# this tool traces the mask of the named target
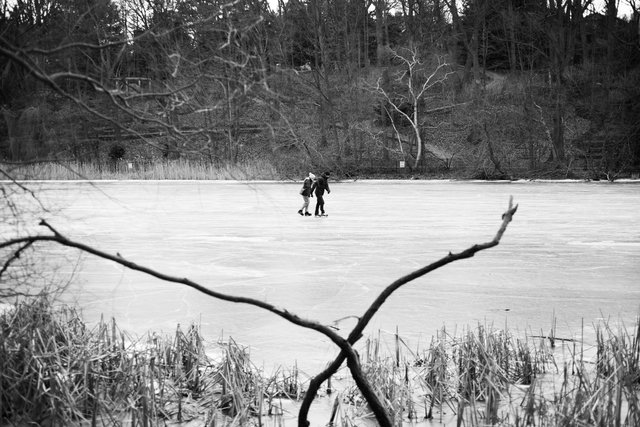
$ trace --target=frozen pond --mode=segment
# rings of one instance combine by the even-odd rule
[[[484,323],[535,334],[548,333],[555,314],[559,336],[580,335],[582,321],[587,327],[603,317],[632,323],[640,311],[640,183],[501,183],[420,181],[331,182],[332,193],[325,198],[328,218],[300,217],[296,212],[300,207],[299,183],[193,182],[158,182],[44,183],[45,200],[63,209],[48,219],[63,234],[170,275],[188,278],[218,291],[261,299],[328,324],[345,317],[360,315],[382,289],[399,277],[448,254],[493,239],[511,194],[520,206],[500,245],[466,260],[453,263],[402,288],[382,308],[367,331],[371,334],[391,334],[397,328],[413,347],[425,345],[443,324],[452,330]],[[150,330],[172,333],[177,323],[199,322],[207,339],[231,338],[250,346],[255,363],[292,365],[295,360],[302,369],[315,372],[338,351],[319,333],[302,329],[257,308],[215,300],[180,285],[170,284],[85,255],[70,293],[79,302],[88,321],[114,316],[122,328],[140,335]],[[337,324],[345,335],[355,322],[349,318]],[[65,252],[60,248],[50,248],[50,257]]]

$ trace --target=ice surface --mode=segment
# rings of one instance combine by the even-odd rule
[[[332,193],[325,196],[327,218],[301,217],[296,213],[303,201],[298,193],[301,183],[207,182],[120,182],[43,184],[44,200],[58,207],[47,220],[63,234],[170,275],[185,277],[218,291],[257,298],[327,324],[335,324],[345,336],[356,321],[348,316],[360,316],[379,292],[397,278],[448,254],[494,238],[511,195],[520,208],[499,246],[418,279],[391,296],[365,333],[388,335],[398,329],[413,348],[426,345],[434,333],[445,324],[452,332],[481,322],[533,334],[548,333],[555,314],[559,336],[580,335],[582,320],[588,327],[602,317],[632,323],[640,310],[640,185],[599,183],[378,181],[330,182]],[[237,341],[250,346],[255,363],[292,365],[295,360],[302,369],[314,372],[337,353],[335,347],[317,332],[302,329],[257,308],[214,300],[184,286],[168,283],[86,255],[68,296],[77,300],[89,321],[113,315],[122,327],[139,335],[148,330],[172,333],[177,323],[200,322],[208,340],[231,336]],[[51,247],[50,262],[67,251]]]

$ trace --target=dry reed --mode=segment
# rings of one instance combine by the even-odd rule
[[[303,394],[304,382],[296,366],[287,371],[281,368],[266,376],[251,363],[248,350],[232,340],[217,344],[215,357],[205,344],[197,325],[177,329],[173,337],[150,335],[143,340],[135,340],[119,329],[115,321],[100,321],[95,328],[88,328],[73,308],[66,307],[54,308],[45,297],[18,304],[0,315],[0,424],[113,425],[149,426],[166,423],[194,421],[207,426],[284,426],[282,399],[299,399]],[[396,331],[391,345],[384,344],[380,335],[367,341],[361,352],[363,369],[380,396],[396,425],[428,418],[434,422],[469,426],[492,425],[534,426],[640,426],[640,323],[638,319],[632,332],[623,326],[615,330],[607,323],[597,326],[593,358],[585,357],[583,349],[562,340],[563,349],[551,349],[546,337],[515,337],[510,332],[482,325],[466,331],[459,337],[450,336],[443,328],[423,351],[411,351]],[[335,396],[327,422],[333,426],[352,426],[370,423],[370,410],[355,385],[336,379]],[[568,347],[570,356],[557,362],[555,358]]]
[[[20,180],[276,180],[282,177],[273,165],[267,161],[262,159],[233,164],[225,163],[221,164],[183,159],[160,162],[138,163],[121,161],[107,164],[71,162],[45,162],[6,166],[13,179]]]
[[[47,298],[38,298],[15,306],[0,314],[0,424],[101,425],[128,424],[132,426],[151,426],[163,421],[183,422],[198,419],[209,425],[256,425],[262,422],[262,403],[268,386],[276,390],[300,389],[300,384],[293,385],[291,377],[282,382],[280,377],[265,378],[249,361],[248,351],[232,341],[217,344],[218,361],[208,356],[198,326],[192,324],[185,332],[178,326],[174,337],[149,336],[146,340],[135,340],[120,330],[114,320],[99,322],[95,328],[89,329],[74,309],[67,307],[54,308]],[[277,414],[270,418],[273,426],[279,422]]]
[[[640,345],[639,320],[632,333],[623,328],[615,331],[606,324],[598,327],[595,360],[585,360],[582,346],[578,352],[574,340],[555,339],[564,346],[574,346],[569,359],[555,360],[567,349],[553,349],[547,337],[515,337],[510,332],[481,325],[456,337],[450,336],[444,328],[431,341],[429,347],[418,353],[411,351],[395,336],[393,345],[385,345],[379,337],[368,339],[362,352],[364,370],[386,405],[396,425],[419,421],[418,417],[442,423],[470,426],[503,425],[512,426],[640,426]],[[342,425],[357,424],[364,417],[371,416],[355,385],[338,394],[337,415],[332,415],[332,420],[341,420]]]

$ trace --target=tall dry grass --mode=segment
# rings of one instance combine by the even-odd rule
[[[613,329],[607,324],[598,325],[593,357],[586,357],[581,345],[578,351],[574,340],[559,341],[563,348],[552,347],[547,337],[515,336],[510,332],[481,325],[458,336],[450,336],[444,328],[433,338],[427,348],[419,352],[409,349],[396,334],[391,345],[378,337],[369,340],[361,352],[364,370],[386,405],[396,426],[429,420],[429,425],[484,426],[490,425],[521,426],[640,426],[640,320],[631,331],[625,328]],[[361,425],[371,414],[355,385],[350,384],[337,397],[338,415],[332,415],[339,425]],[[382,348],[392,349],[383,353]]]
[[[251,363],[247,351],[232,340],[215,345],[215,354],[208,355],[199,328],[193,324],[184,332],[179,325],[173,338],[153,335],[136,341],[119,329],[115,320],[101,321],[93,328],[88,328],[74,309],[68,307],[54,308],[48,299],[41,298],[19,304],[0,314],[0,425],[114,425],[149,426],[172,422],[185,422],[194,420],[202,425],[282,425],[282,412],[267,411],[278,390],[291,389],[291,377],[284,381],[279,375],[266,376]]]
[[[121,161],[109,164],[68,162],[49,162],[29,163],[9,166],[5,169],[13,179],[20,180],[276,180],[283,177],[272,164],[265,160],[258,159],[253,161],[234,164],[227,163],[221,164],[193,161],[185,159],[178,159],[169,161],[150,163],[132,163]]]
[[[206,345],[197,325],[177,329],[173,336],[150,335],[137,341],[118,328],[115,320],[103,321],[89,329],[74,309],[67,307],[54,308],[46,297],[22,303],[0,314],[0,425],[116,425],[147,426],[170,423],[193,422],[205,426],[284,426],[283,399],[295,401],[304,394],[305,380],[296,367],[266,375],[251,362],[248,349],[233,341]],[[520,336],[482,324],[455,337],[443,328],[423,350],[411,350],[397,333],[389,337],[370,337],[359,351],[363,369],[397,425],[427,421],[431,424],[478,426],[640,426],[640,319],[632,329],[598,324],[592,351],[571,340],[557,340],[561,348],[551,346],[548,337]],[[326,388],[334,406],[325,416],[331,426],[372,425],[372,412],[346,373]]]

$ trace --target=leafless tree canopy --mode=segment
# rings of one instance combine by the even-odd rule
[[[326,0],[291,1],[270,5],[262,0],[211,1],[85,0],[2,1],[0,52],[2,123],[0,127],[0,161],[53,160],[87,162],[150,162],[180,158],[217,163],[236,163],[258,159],[270,161],[281,173],[310,165],[350,173],[371,169],[385,171],[404,160],[416,171],[460,170],[464,173],[504,176],[541,173],[542,168],[582,168],[592,175],[612,177],[635,170],[638,163],[637,67],[640,61],[637,2],[631,0],[594,3],[589,0],[538,2],[429,0],[390,2]]]

